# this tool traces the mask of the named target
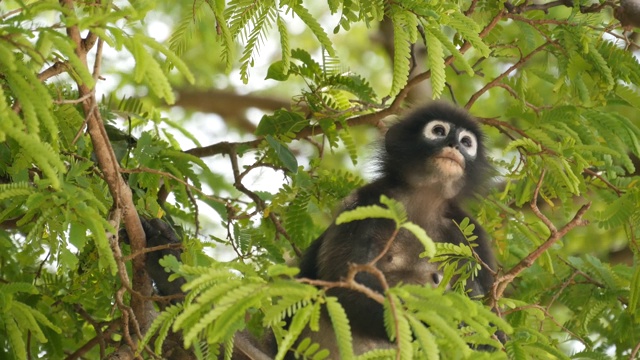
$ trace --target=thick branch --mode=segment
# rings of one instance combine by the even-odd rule
[[[100,168],[103,173],[116,207],[122,210],[123,218],[130,241],[132,252],[138,252],[146,247],[145,235],[133,202],[131,191],[119,172],[119,165],[104,127],[93,90],[83,83],[77,83],[80,98],[91,94],[82,104],[87,122],[88,131],[92,141],[95,154]],[[132,287],[141,294],[145,296],[151,295],[153,288],[144,266],[145,256],[133,258],[133,276]],[[148,315],[153,306],[151,302],[142,297],[132,296],[131,306],[139,321],[142,329],[146,330],[151,321]],[[76,54],[83,64],[88,68],[87,57],[88,46],[96,42],[91,38],[87,43],[83,43],[78,27],[74,25],[67,28],[67,34],[76,44]],[[74,12],[74,2],[70,0],[61,0],[61,4],[67,8],[70,12]],[[97,72],[100,69],[93,69]]]

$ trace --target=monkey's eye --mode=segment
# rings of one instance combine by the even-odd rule
[[[424,130],[425,137],[431,140],[434,140],[446,137],[449,132],[450,128],[450,124],[446,122],[438,120],[436,120],[427,124]]]
[[[461,130],[458,136],[458,140],[461,145],[463,149],[467,154],[471,156],[475,156],[477,152],[477,140],[475,135],[471,132],[467,130]]]
[[[437,136],[438,136],[442,137],[446,135],[446,131],[444,127],[440,125],[436,125],[432,130],[433,133]]]

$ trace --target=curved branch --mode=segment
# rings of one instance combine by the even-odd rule
[[[583,219],[584,214],[590,209],[591,201],[584,205],[578,210],[572,220],[558,230],[545,215],[542,214],[537,205],[537,200],[544,176],[544,171],[538,182],[530,205],[535,215],[548,227],[550,234],[546,241],[524,258],[516,265],[503,275],[496,279],[493,285],[491,293],[491,306],[496,307],[498,301],[502,296],[507,286],[524,270],[529,267],[546,251],[555,243],[575,227],[587,225],[588,221]]]
[[[532,51],[527,55],[521,58],[520,60],[510,67],[504,72],[488,83],[482,88],[473,94],[465,106],[466,109],[470,109],[473,104],[477,101],[477,99],[490,89],[498,85],[501,80],[520,67],[536,54],[544,49],[544,48],[551,43],[547,41]]]

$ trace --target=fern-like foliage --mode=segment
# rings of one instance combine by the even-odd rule
[[[293,346],[296,339],[309,322],[313,313],[319,311],[319,307],[313,305],[319,293],[316,288],[296,282],[277,280],[267,282],[258,276],[247,266],[234,266],[234,271],[228,271],[221,263],[210,267],[194,267],[182,266],[177,269],[178,273],[192,280],[185,286],[185,291],[190,291],[183,306],[169,308],[166,313],[154,323],[152,330],[165,335],[167,326],[173,322],[173,331],[183,330],[185,346],[190,347],[205,335],[206,340],[209,345],[228,343],[233,337],[235,332],[245,327],[243,319],[247,310],[273,305],[263,318],[265,325],[274,325],[287,316],[292,316],[290,325],[284,337],[279,340],[279,352],[277,358],[282,358],[289,348]],[[273,275],[283,274],[291,271],[279,267],[268,271]],[[339,318],[340,326],[344,326],[345,321]],[[243,273],[242,277],[238,277],[238,272]],[[158,341],[155,348],[160,349]],[[150,335],[144,340],[149,342]]]
[[[389,92],[391,96],[395,96],[406,84],[410,69],[410,65],[411,51],[410,44],[414,43],[417,39],[417,20],[413,14],[403,11],[400,7],[392,5],[389,15],[393,23],[394,33],[394,38],[393,81]]]
[[[429,49],[428,54],[428,65],[431,72],[431,81],[433,89],[433,97],[437,99],[441,95],[445,85],[445,72],[444,53],[442,44],[438,38],[434,33],[438,33],[440,29],[432,29],[426,26],[425,31],[425,40],[427,48]]]
[[[326,299],[326,303],[327,311],[332,322],[340,354],[340,358],[345,359],[349,359],[353,358],[352,340],[350,327],[348,325],[348,320],[344,310],[336,298],[331,297]]]
[[[47,339],[42,329],[42,325],[59,334],[63,331],[51,322],[47,317],[38,310],[28,305],[21,299],[20,294],[24,293],[29,294],[38,294],[38,290],[33,285],[25,283],[7,283],[5,284],[0,284],[0,303],[3,304],[3,310],[0,314],[0,323],[7,332],[7,344],[10,350],[14,355],[16,359],[27,360],[27,356],[25,340],[28,334],[40,343],[46,343]]]
[[[330,354],[328,350],[324,349],[320,349],[320,345],[316,343],[312,343],[311,338],[305,338],[298,344],[294,352],[298,357],[302,359],[321,360],[326,359]]]

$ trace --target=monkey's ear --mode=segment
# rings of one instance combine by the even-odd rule
[[[385,136],[385,148],[388,153],[392,153],[402,144],[403,130],[400,124],[396,123],[389,127]]]

